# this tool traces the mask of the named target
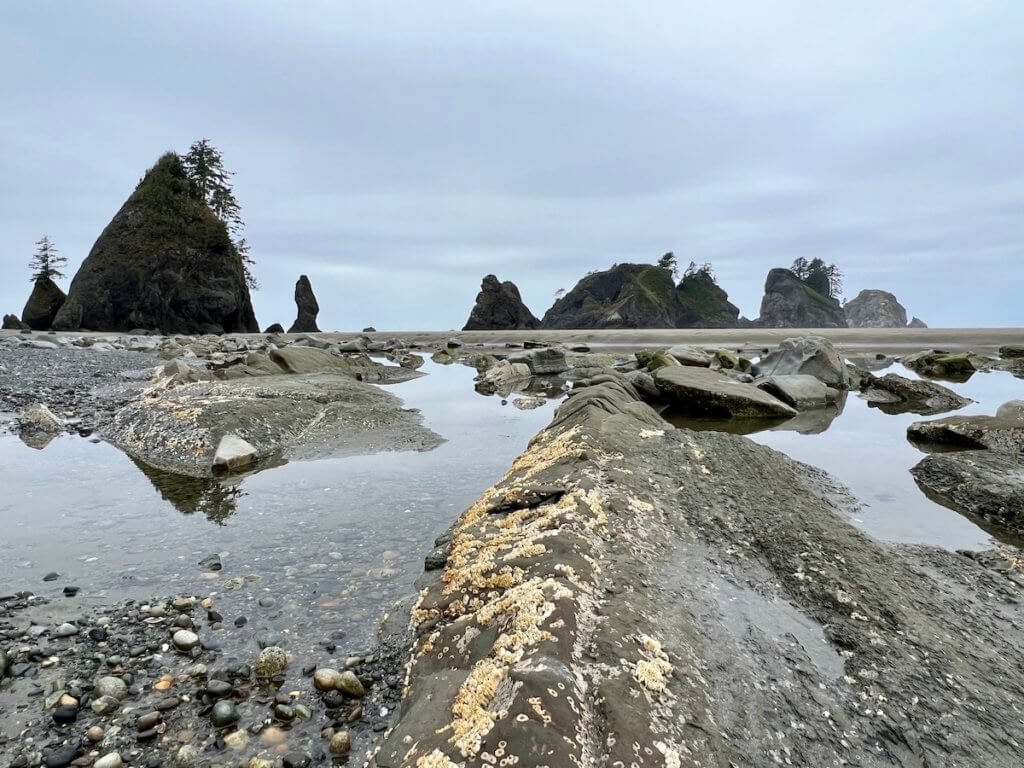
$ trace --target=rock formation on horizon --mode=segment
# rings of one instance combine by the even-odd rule
[[[29,326],[21,321],[15,314],[4,314],[2,320],[2,330],[16,330],[20,331],[31,330]]]
[[[49,330],[52,326],[58,312],[65,302],[67,297],[57,284],[50,277],[43,277],[33,282],[33,289],[23,309],[21,316],[22,322],[34,330]]]
[[[550,329],[630,328],[674,328],[679,314],[679,301],[672,275],[668,270],[649,264],[618,264],[607,270],[591,273],[582,278],[573,289],[555,302],[542,318],[542,327]]]
[[[847,327],[847,321],[842,307],[836,299],[813,290],[792,271],[784,268],[775,268],[769,271],[765,285],[765,293],[761,303],[760,316],[756,323],[760,327],[828,328]]]
[[[905,309],[893,294],[882,290],[872,289],[864,289],[855,298],[845,302],[844,311],[849,327],[860,328],[902,328],[907,326],[907,314]]]
[[[676,320],[676,327],[685,328],[733,328],[739,325],[739,309],[728,300],[728,294],[715,281],[710,271],[698,270],[685,275],[677,287],[677,297],[680,303],[679,313]]]
[[[907,327],[912,328],[928,328],[928,325],[918,317],[914,316],[909,323]]]
[[[168,152],[151,168],[101,234],[72,281],[67,298],[52,324],[57,330],[127,331],[140,328],[172,333],[192,334],[259,331],[241,262],[225,226],[197,196],[178,155]]]
[[[488,274],[483,279],[473,308],[463,330],[526,330],[540,328],[540,322],[523,303],[517,286],[512,281],[500,282],[494,274]]]
[[[297,318],[289,329],[288,333],[317,333],[321,331],[317,325],[317,317],[319,310],[319,306],[314,294],[310,281],[306,275],[302,275],[296,282],[294,296],[297,308]]]

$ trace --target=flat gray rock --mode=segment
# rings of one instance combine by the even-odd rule
[[[932,453],[910,470],[918,483],[932,494],[947,502],[947,506],[975,515],[1017,534],[1024,534],[1024,463],[1021,456],[985,450]]]
[[[974,401],[948,388],[934,382],[922,379],[914,380],[895,374],[890,373],[880,378],[872,378],[863,382],[862,397],[885,412],[893,414],[900,413],[915,413],[921,415],[934,415],[962,408]]]
[[[754,375],[767,377],[772,376],[801,374],[814,376],[828,386],[844,389],[848,388],[849,382],[845,364],[830,341],[822,337],[814,336],[786,338],[778,348],[761,359],[754,367]]]
[[[772,395],[753,385],[741,382],[713,370],[687,366],[672,366],[658,369],[653,375],[656,385],[672,408],[679,412],[715,418],[783,418],[795,415],[796,410]]]
[[[796,409],[801,410],[824,407],[829,401],[829,388],[821,381],[813,376],[802,374],[772,376],[760,381],[756,382],[756,386]]]
[[[915,422],[909,426],[907,432],[910,439],[919,442],[946,444],[966,449],[988,448],[993,450],[1007,452],[1024,452],[1024,422],[993,416],[979,415],[975,416],[953,416],[926,422]]]

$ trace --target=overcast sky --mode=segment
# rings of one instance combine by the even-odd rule
[[[0,3],[0,312],[20,311],[30,289],[27,264],[37,238],[47,233],[69,259],[69,277],[147,168],[164,152],[208,136],[222,151],[235,180],[262,289],[254,297],[260,326],[294,320],[293,285],[299,273],[309,274],[320,304],[322,329],[444,329],[462,327],[485,273],[516,282],[537,316],[585,273],[620,261],[651,261],[673,249],[682,263],[711,261],[722,285],[747,317],[756,317],[766,272],[800,256],[836,262],[845,272],[847,298],[864,288],[886,288],[932,326],[1024,326],[1024,3],[1019,1],[736,2],[430,2],[90,2],[35,1]]]

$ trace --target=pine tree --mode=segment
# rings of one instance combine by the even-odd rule
[[[63,278],[65,274],[60,270],[67,262],[66,257],[59,255],[57,249],[45,234],[36,244],[36,251],[29,264],[32,274],[31,281],[36,282],[48,279]]]
[[[667,271],[675,278],[678,277],[678,264],[674,252],[669,251],[659,258],[657,265],[658,267]]]
[[[221,153],[209,140],[204,138],[193,143],[182,160],[187,172],[195,187],[196,194],[226,226],[231,237],[235,253],[242,264],[247,285],[253,290],[258,290],[259,285],[250,269],[255,263],[250,255],[248,243],[243,235],[245,225],[241,215],[241,208],[234,194],[231,182],[232,172],[225,170]]]

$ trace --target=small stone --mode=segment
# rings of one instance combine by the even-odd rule
[[[233,688],[231,684],[223,680],[212,679],[207,682],[206,689],[207,694],[213,698],[223,698],[231,694]]]
[[[74,761],[78,755],[79,749],[77,745],[73,744],[69,744],[43,754],[43,763],[49,768],[64,768]]]
[[[117,711],[119,707],[119,700],[109,695],[103,695],[91,702],[91,708],[93,712],[99,715],[106,715]],[[127,694],[127,690],[124,692]]]
[[[175,756],[175,763],[182,766],[192,766],[197,762],[200,756],[200,752],[198,748],[190,744],[183,744],[178,750]]]
[[[260,739],[264,744],[271,745],[276,745],[284,742],[287,737],[287,732],[278,727],[274,726],[269,726],[260,733]]]
[[[73,723],[77,719],[78,711],[77,706],[59,706],[52,714],[52,718],[55,723],[62,725]]]
[[[58,702],[58,706],[65,707],[69,707],[76,708],[79,706],[79,702],[76,698],[66,693],[59,698]]]
[[[277,704],[273,709],[274,715],[280,720],[287,722],[289,722],[295,718],[295,712],[292,707],[284,704]]]
[[[337,709],[344,706],[346,700],[344,694],[337,690],[332,690],[325,693],[323,697],[324,706],[328,709]]]
[[[318,668],[314,674],[313,681],[316,688],[321,691],[328,691],[337,689],[341,674],[338,670],[331,668]]]
[[[241,751],[248,745],[248,734],[243,730],[237,730],[228,734],[224,737],[224,741],[228,748],[234,751]]]
[[[330,754],[339,755],[347,754],[351,749],[351,738],[348,731],[343,730],[335,733],[331,738],[329,745]]]
[[[244,468],[254,464],[258,458],[257,450],[245,440],[235,435],[229,434],[223,436],[218,445],[213,462],[213,471],[227,472]]]
[[[209,571],[219,571],[222,569],[223,565],[219,554],[212,554],[198,562],[199,566],[204,568]]]
[[[139,731],[146,731],[155,727],[160,721],[162,717],[161,713],[158,711],[152,711],[139,716],[136,722],[136,729]]]
[[[116,752],[112,752],[97,759],[93,764],[93,768],[122,768],[123,763],[120,754]]]
[[[58,627],[54,633],[56,637],[61,638],[77,635],[79,630],[75,625],[65,622]]]
[[[250,759],[248,764],[248,768],[275,768],[276,763],[272,760],[255,756]]]
[[[175,632],[171,640],[177,649],[184,652],[188,652],[198,646],[200,641],[198,635],[189,630],[182,629]]]
[[[65,597],[73,597],[77,595],[80,591],[80,587],[76,586],[65,586],[62,591]]]
[[[56,580],[60,578],[60,574],[56,572],[50,572],[44,576],[43,579],[44,582],[51,582]]]
[[[347,670],[341,673],[335,687],[344,693],[352,697],[359,698],[365,696],[365,688],[357,676],[351,670]]]
[[[87,730],[85,735],[88,741],[95,743],[99,742],[104,738],[105,732],[103,728],[99,726],[92,726]]]
[[[238,722],[240,716],[235,706],[230,702],[221,700],[215,704],[211,713],[211,721],[214,726],[218,728],[226,727]]]
[[[123,680],[117,677],[109,676],[103,677],[96,681],[95,688],[96,692],[101,696],[111,697],[118,701],[124,699],[128,693],[127,685]]]
[[[288,663],[288,657],[285,651],[279,647],[275,646],[269,646],[261,651],[256,661],[253,666],[253,671],[256,676],[265,678],[274,676],[284,672]]]

